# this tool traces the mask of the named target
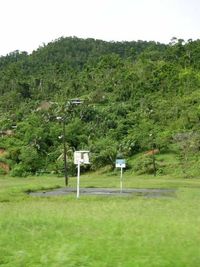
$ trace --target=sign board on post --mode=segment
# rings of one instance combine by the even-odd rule
[[[116,159],[116,168],[120,168],[121,169],[120,178],[120,193],[122,193],[123,183],[122,175],[123,171],[123,167],[124,169],[126,166],[125,159]]]
[[[78,165],[77,166],[77,198],[79,198],[80,181],[80,168],[81,164],[90,164],[89,159],[89,151],[75,151],[74,154],[74,164]]]
[[[75,151],[74,154],[74,164],[78,165],[79,163],[84,164],[90,164],[89,159],[89,151]]]
[[[125,168],[126,167],[125,160],[123,159],[116,159],[116,168]]]

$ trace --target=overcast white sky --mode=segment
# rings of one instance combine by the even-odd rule
[[[200,0],[0,0],[0,55],[4,55],[15,50],[26,51],[30,53],[44,43],[45,44],[62,36],[75,36],[83,38],[91,38],[100,39],[108,41],[114,41],[151,40],[168,43],[173,36],[187,40],[191,38],[194,40],[200,38]]]

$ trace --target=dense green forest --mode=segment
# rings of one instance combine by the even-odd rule
[[[73,162],[73,150],[88,149],[91,153],[91,165],[85,169],[95,170],[107,165],[113,169],[116,157],[126,158],[129,170],[138,173],[153,173],[152,158],[156,155],[149,155],[148,151],[153,150],[158,151],[161,159],[156,159],[156,170],[159,175],[170,173],[170,169],[181,168],[183,175],[188,176],[197,175],[200,156],[200,40],[185,40],[173,38],[169,44],[142,41],[132,42],[108,42],[92,39],[82,39],[75,37],[70,37],[59,39],[40,47],[29,55],[25,52],[16,51],[0,58],[0,152],[0,171],[3,175],[9,169],[12,176],[25,176],[31,173],[39,174],[44,172],[63,173],[63,122],[65,122],[68,170],[72,176],[75,170]],[[168,154],[177,162],[177,166],[165,162]],[[82,100],[80,104],[73,104],[72,98]],[[58,117],[62,117],[62,121],[58,121]]]

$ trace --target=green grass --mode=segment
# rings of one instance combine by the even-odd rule
[[[63,186],[63,178],[51,177],[40,177],[16,178],[4,177],[0,178],[0,266],[4,267],[60,267],[64,266],[71,267],[144,267],[199,267],[200,257],[200,179],[184,179],[167,177],[156,177],[146,176],[134,177],[129,173],[125,173],[124,178],[126,187],[155,188],[177,188],[177,198],[148,199],[141,197],[132,197],[124,198],[116,197],[82,196],[78,201],[74,195],[55,197],[31,197],[23,193],[28,190],[37,190]],[[118,187],[118,173],[114,175],[98,175],[92,173],[81,177],[81,186]],[[75,178],[70,178],[70,186],[75,186]]]

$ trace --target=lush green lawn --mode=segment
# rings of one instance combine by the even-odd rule
[[[42,198],[28,196],[23,192],[29,189],[33,190],[63,186],[63,179],[54,177],[9,178],[11,177],[0,178],[0,266],[21,267],[37,266],[48,267],[59,267],[64,266],[73,267],[102,267],[106,266],[115,267],[142,267],[157,267],[199,267],[200,259],[200,180],[196,179],[191,180],[163,177],[154,178],[150,177],[133,177],[129,174],[125,174],[125,187],[166,188],[178,188],[177,198],[150,199],[139,197],[122,198],[118,197],[83,196],[77,201],[74,195],[67,196]],[[81,186],[118,187],[118,176],[98,175],[81,176]],[[75,186],[75,177],[70,180],[70,186]]]

